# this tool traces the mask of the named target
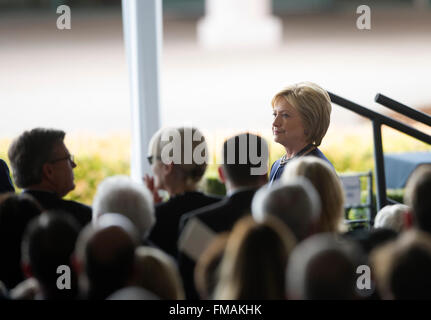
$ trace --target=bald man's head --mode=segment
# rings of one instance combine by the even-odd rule
[[[77,247],[77,256],[81,263],[88,283],[88,288],[84,288],[87,293],[89,299],[105,299],[108,295],[117,290],[124,287],[133,270],[134,253],[137,243],[135,234],[121,224],[104,224],[96,226],[88,226],[81,235]]]
[[[93,261],[97,261],[98,264],[110,265],[129,251],[135,248],[136,244],[132,237],[120,226],[110,226],[97,231],[96,231],[90,239],[87,245],[86,255],[90,257]]]

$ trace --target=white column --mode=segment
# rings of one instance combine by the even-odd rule
[[[275,46],[281,43],[282,37],[282,25],[281,20],[271,15],[271,0],[205,0],[205,17],[198,22],[197,29],[198,40],[200,44],[207,48],[234,47],[262,47]]]
[[[128,65],[130,89],[132,142],[131,159],[131,177],[139,182],[145,173],[150,173],[150,167],[146,160],[149,141],[152,136],[160,127],[159,110],[159,67],[162,38],[162,0],[122,0],[123,26],[125,49]]]

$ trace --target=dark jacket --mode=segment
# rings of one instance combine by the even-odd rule
[[[22,192],[32,195],[36,199],[44,210],[50,210],[52,209],[61,211],[74,217],[81,227],[84,227],[87,223],[91,222],[92,216],[92,210],[89,206],[73,201],[69,200],[65,200],[57,196],[55,193],[51,192],[35,190],[26,190]]]
[[[9,169],[7,165],[4,161],[0,159],[0,193],[10,192],[14,192],[15,191],[11,180],[10,175]]]
[[[181,233],[188,221],[194,218],[197,218],[215,232],[220,233],[231,230],[236,222],[244,216],[251,213],[251,203],[254,195],[257,189],[253,188],[236,192],[217,203],[194,211],[187,214],[181,219],[180,226]],[[179,252],[178,257],[178,264],[183,281],[187,299],[199,299],[194,283],[194,276],[195,262],[182,252]]]
[[[280,161],[282,159],[277,159],[273,164],[271,168],[269,182],[270,186],[275,180],[278,180],[281,176],[284,170],[285,166],[285,164],[281,164]],[[330,164],[331,167],[333,168],[332,164],[321,151],[317,148],[312,151],[304,156],[313,156],[321,159],[325,161]]]
[[[221,198],[206,195],[200,192],[187,192],[173,197],[172,197],[166,202],[158,204],[155,207],[156,224],[151,231],[148,239],[161,249],[175,258],[177,257],[177,245],[179,225],[180,220],[183,214],[202,207],[212,204],[221,200]]]

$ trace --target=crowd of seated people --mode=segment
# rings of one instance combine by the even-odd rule
[[[355,236],[344,230],[344,193],[339,177],[329,161],[317,148],[327,128],[321,128],[318,138],[307,130],[301,134],[302,146],[292,142],[305,128],[300,116],[305,112],[310,118],[323,113],[309,113],[300,105],[310,98],[316,103],[327,98],[316,87],[303,85],[280,92],[274,101],[276,140],[286,147],[286,155],[277,161],[270,180],[269,152],[267,142],[257,134],[239,133],[227,139],[220,150],[222,162],[218,168],[219,178],[225,185],[227,194],[223,197],[203,193],[199,185],[208,164],[208,147],[204,136],[198,129],[189,127],[163,128],[154,135],[149,146],[149,158],[152,173],[137,182],[126,176],[109,176],[99,184],[91,206],[63,199],[75,187],[73,170],[78,165],[64,143],[65,132],[58,130],[38,128],[23,133],[12,142],[8,153],[11,172],[5,162],[0,161],[0,255],[0,299],[21,300],[193,300],[201,299],[230,300],[320,300],[429,299],[431,283],[431,165],[422,165],[409,178],[405,191],[405,205],[387,206],[377,213],[372,227]],[[293,125],[297,131],[293,136],[283,130]],[[18,194],[12,182],[23,191]],[[165,199],[160,190],[168,192]],[[312,94],[321,94],[317,100]]]

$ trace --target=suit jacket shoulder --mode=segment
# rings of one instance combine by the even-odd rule
[[[156,223],[149,236],[149,240],[158,246],[167,253],[175,257],[177,256],[177,245],[179,225],[181,217],[186,213],[192,210],[212,204],[221,200],[219,198],[207,195],[200,192],[188,192],[181,195],[173,197],[167,202],[156,205],[155,209],[156,219]]]
[[[218,233],[230,230],[232,228],[236,221],[246,214],[250,214],[251,201],[257,189],[250,189],[241,191],[240,191],[228,197],[217,203],[199,209],[186,214],[183,218],[180,224],[182,230],[190,219],[195,218],[199,219],[214,231]]]
[[[83,227],[91,221],[92,215],[92,211],[91,207],[81,203],[75,201],[69,200],[65,200],[60,198],[55,194],[50,192],[31,190],[25,190],[24,192],[34,197],[46,211],[51,209],[64,211],[74,217],[77,222]]]

